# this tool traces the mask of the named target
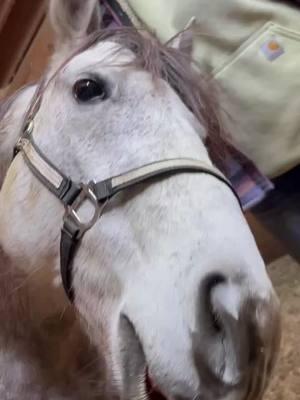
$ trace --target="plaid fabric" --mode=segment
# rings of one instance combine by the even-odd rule
[[[245,211],[256,205],[262,201],[270,190],[274,189],[274,186],[272,182],[258,170],[254,163],[238,150],[230,145],[228,148],[228,153],[225,167],[226,173],[223,171],[233,186],[240,198],[242,206]],[[101,2],[104,19],[103,27],[116,27],[124,25],[130,25],[130,21],[125,13],[121,9],[116,0],[102,0]]]
[[[244,210],[247,210],[261,202],[266,196],[270,190],[274,189],[274,185],[266,176],[261,173],[251,160],[250,160],[243,154],[234,147],[230,147],[228,156],[226,162],[227,173],[226,174],[239,196]]]

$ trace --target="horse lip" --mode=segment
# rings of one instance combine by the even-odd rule
[[[160,389],[156,386],[150,375],[142,343],[135,329],[133,324],[127,316],[121,314],[119,329],[120,334],[122,371],[124,384],[123,389],[125,395],[125,399],[131,400],[132,398],[154,400],[167,400],[167,397],[161,393]]]
[[[147,369],[146,371],[145,382],[148,398],[151,400],[168,400],[168,398],[162,394],[160,390],[156,387],[154,382],[151,378],[148,368]]]
[[[142,345],[133,324],[126,315],[122,314],[119,321],[119,334],[120,352],[121,370],[123,386],[123,400],[130,400],[133,398],[139,399],[145,398],[146,392],[145,380],[146,362]]]

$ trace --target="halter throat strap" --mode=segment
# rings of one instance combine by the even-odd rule
[[[33,127],[29,125],[15,147],[14,155],[21,152],[28,167],[40,182],[61,201],[65,208],[61,233],[60,250],[60,270],[64,289],[70,301],[74,302],[74,291],[72,285],[72,266],[75,253],[85,232],[92,228],[100,217],[107,203],[113,196],[138,184],[149,182],[153,178],[162,178],[181,173],[202,173],[210,175],[222,182],[230,189],[241,205],[239,198],[229,181],[213,166],[192,158],[183,158],[167,159],[147,164],[124,173],[98,182],[76,183],[62,173],[41,151],[35,143],[31,134]],[[86,200],[93,205],[93,212],[90,219],[83,221],[77,212]]]

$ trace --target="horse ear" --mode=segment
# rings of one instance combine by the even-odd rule
[[[50,19],[59,44],[64,44],[75,40],[95,31],[101,27],[101,12],[99,0],[50,0],[49,11]]]
[[[194,34],[194,30],[196,25],[196,21],[195,17],[192,17],[183,30],[179,33],[171,40],[170,45],[172,47],[182,51],[183,52],[188,56],[192,57],[193,48]]]

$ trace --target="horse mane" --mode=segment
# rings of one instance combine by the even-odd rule
[[[172,41],[176,39],[180,32],[166,43],[161,43],[155,35],[144,30],[140,30],[130,27],[121,27],[117,28],[107,28],[99,31],[90,36],[76,52],[73,56],[78,54],[96,44],[100,41],[110,40],[133,51],[135,55],[133,66],[147,71],[155,78],[161,78],[168,82],[177,93],[183,102],[205,129],[206,133],[205,143],[211,159],[215,165],[226,173],[226,158],[229,150],[228,141],[229,136],[221,122],[221,111],[217,99],[217,87],[211,76],[205,76],[201,72],[200,68],[194,60],[186,52],[171,46]]]

